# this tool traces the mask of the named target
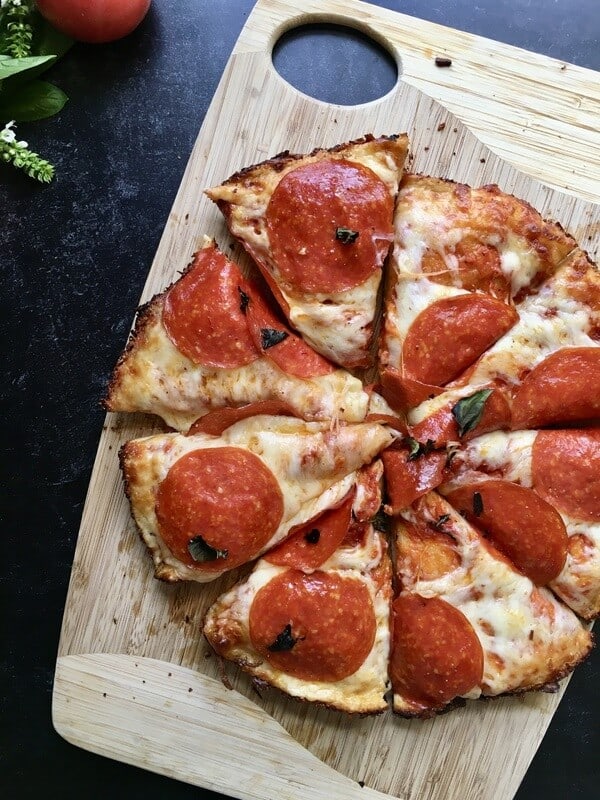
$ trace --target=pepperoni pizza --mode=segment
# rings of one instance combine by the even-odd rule
[[[293,417],[258,415],[235,422],[218,435],[199,431],[187,436],[177,433],[160,434],[125,443],[120,454],[126,489],[136,523],[153,558],[156,577],[171,582],[180,580],[211,581],[223,573],[254,559],[289,535],[293,528],[306,522],[340,502],[354,484],[356,470],[368,463],[394,439],[391,429],[376,422],[341,425],[332,430],[329,423],[308,423]]]
[[[292,325],[317,351],[336,363],[348,368],[369,366],[371,362],[370,347],[377,310],[377,300],[383,265],[393,239],[394,203],[408,147],[407,135],[375,138],[371,136],[327,150],[319,149],[306,156],[296,156],[285,153],[236,173],[219,186],[206,191],[223,212],[230,230],[254,259]]]
[[[113,411],[139,411],[155,414],[176,430],[186,432],[195,420],[211,411],[269,401],[277,403],[276,407],[308,420],[340,419],[353,422],[363,420],[372,407],[382,407],[382,398],[372,399],[372,393],[365,390],[360,380],[344,370],[337,368],[310,348],[273,310],[263,298],[258,286],[245,279],[238,266],[219,250],[214,241],[206,239],[202,248],[179,280],[140,309],[132,336],[113,373],[105,401],[106,409]]]
[[[372,526],[371,519],[380,506],[379,482],[372,479],[382,474],[381,461],[356,473],[355,484],[340,504],[295,529],[289,538],[266,554],[257,564],[250,576],[218,599],[207,614],[204,631],[209,642],[220,655],[238,663],[255,678],[277,687],[294,696],[353,713],[378,713],[386,709],[390,630],[391,570],[385,537]]]
[[[245,274],[208,239],[178,281],[140,310],[131,338],[114,371],[105,402],[111,411],[141,411],[160,416],[174,431],[126,442],[119,455],[132,515],[162,580],[207,582],[248,563],[244,578],[213,602],[203,631],[215,651],[253,676],[293,696],[349,712],[382,712],[390,685],[396,713],[425,718],[468,699],[553,686],[589,653],[593,640],[585,624],[600,614],[600,275],[570,235],[523,202],[491,186],[475,188],[423,175],[402,175],[407,137],[366,138],[301,156],[286,154],[244,169],[208,192],[254,261],[254,276]],[[363,382],[373,353],[375,382]]]

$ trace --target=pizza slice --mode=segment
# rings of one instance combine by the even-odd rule
[[[232,233],[254,259],[291,324],[315,350],[334,362],[348,368],[368,366],[372,360],[369,351],[377,309],[377,300],[383,265],[392,241],[394,203],[407,151],[407,135],[375,138],[371,136],[326,150],[320,149],[304,156],[292,155],[287,152],[236,173],[219,186],[207,190],[207,194],[220,208]]]
[[[551,687],[585,658],[592,646],[592,636],[575,615],[546,589],[538,586],[520,572],[440,495],[432,491],[395,519],[396,571],[400,591],[392,603],[393,635],[390,674],[394,693],[393,706],[395,711],[404,716],[426,717],[442,711],[461,698],[489,697]]]
[[[371,519],[380,506],[381,461],[355,474],[355,483],[339,504],[294,529],[289,538],[262,557],[248,577],[219,598],[205,616],[204,635],[219,655],[238,664],[255,678],[302,700],[315,702],[347,712],[364,714],[379,713],[387,709],[388,665],[390,634],[391,567],[385,538],[373,526]]]
[[[481,411],[477,424],[466,431],[471,436],[497,429],[519,429],[588,422],[600,418],[600,272],[583,251],[575,249],[557,271],[518,304],[519,321],[459,377],[431,395],[409,411],[407,418],[414,437],[421,442],[431,438],[439,442],[461,438],[465,432],[455,417],[471,405]],[[394,407],[400,408],[388,392],[386,397]]]
[[[383,383],[387,392],[395,394],[397,403],[413,407],[456,378],[520,320],[516,307],[548,277],[552,275],[577,244],[558,224],[546,221],[528,204],[491,186],[475,188],[445,180],[418,175],[404,175],[399,192],[395,218],[395,238],[386,288],[385,321],[379,355]]]
[[[527,575],[538,585],[546,584],[583,619],[590,620],[600,615],[600,428],[563,430],[535,430],[490,433],[472,440],[457,454],[452,463],[452,472],[439,488],[453,506],[479,529]]]
[[[316,353],[275,314],[257,288],[242,275],[237,265],[225,256],[210,239],[206,239],[203,248],[195,255],[192,263],[179,280],[140,309],[132,336],[113,373],[104,403],[108,411],[140,411],[158,415],[172,428],[186,432],[195,420],[212,410],[267,402],[276,404],[264,408],[271,413],[290,413],[308,420],[340,419],[353,422],[362,421],[369,412],[372,393],[365,391],[361,382],[344,370],[337,368]]]
[[[292,417],[263,415],[240,420],[218,435],[202,432],[188,436],[177,433],[163,434],[130,441],[121,447],[120,458],[126,490],[135,522],[153,558],[156,577],[171,582],[181,580],[210,581],[227,571],[254,559],[287,536],[293,528],[340,502],[354,484],[356,470],[372,461],[396,436],[391,429],[376,422],[351,425],[309,422]]]

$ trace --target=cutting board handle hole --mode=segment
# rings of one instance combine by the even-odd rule
[[[374,101],[388,94],[398,82],[399,72],[397,60],[389,50],[366,32],[342,24],[312,23],[298,26],[286,31],[274,44],[272,54],[273,64],[280,77],[304,94],[328,103],[349,106],[358,105]]]

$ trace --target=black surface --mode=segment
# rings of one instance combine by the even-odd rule
[[[222,71],[252,5],[252,1],[155,0],[150,14],[133,36],[105,47],[76,46],[49,76],[69,94],[70,102],[56,119],[18,127],[18,134],[57,165],[58,178],[50,187],[39,186],[6,167],[0,167],[0,259],[3,295],[1,325],[5,370],[2,386],[4,431],[2,530],[0,793],[9,798],[55,797],[177,799],[216,795],[88,753],[64,742],[52,729],[50,711],[54,663],[70,569],[82,509],[104,415],[99,405],[105,382],[124,343],[139,296],[189,154]],[[380,5],[507,42],[600,70],[600,16],[596,0],[491,0],[385,2]],[[599,700],[600,656],[597,652],[576,674],[518,794],[518,800],[599,797],[600,780]],[[279,68],[289,77],[293,63],[300,63],[299,88],[313,94],[342,84],[361,95],[388,89],[390,62],[379,68],[371,50],[331,32],[319,35],[320,53],[313,42],[297,34],[277,54]],[[368,69],[344,69],[342,82],[335,77],[357,46]]]

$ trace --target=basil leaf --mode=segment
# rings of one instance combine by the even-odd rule
[[[38,56],[32,56],[21,58],[12,58],[6,55],[0,55],[0,81],[9,77],[28,70],[46,63],[54,57],[50,55]]]
[[[486,401],[492,393],[493,389],[483,389],[459,400],[452,408],[452,414],[457,423],[459,436],[461,437],[475,428],[480,421],[484,410]]]
[[[416,440],[412,437],[408,436],[404,440],[409,449],[409,453],[406,461],[411,461],[417,459],[421,453],[421,444]]]
[[[278,634],[274,642],[266,648],[271,652],[279,652],[291,650],[300,639],[292,637],[292,631],[291,624],[287,624],[281,633]]]
[[[413,461],[436,450],[434,439],[429,439],[424,443],[419,442],[410,436],[405,438],[405,442],[409,448],[409,454],[406,461]]]
[[[52,67],[74,45],[74,40],[52,27],[38,12],[34,10],[33,15],[34,38],[32,45],[32,52],[39,56],[44,56],[47,60],[42,63],[23,72],[8,78],[3,87],[4,91],[11,92],[15,88],[37,77]]]
[[[286,339],[289,335],[285,330],[278,330],[270,328],[265,328],[260,330],[262,350],[265,350],[280,343]]]
[[[240,309],[241,313],[245,315],[250,301],[250,298],[248,294],[238,286],[238,291],[240,298]]]
[[[34,50],[39,55],[51,55],[56,59],[60,58],[74,45],[74,40],[65,34],[56,29],[37,12],[35,12],[35,17]]]
[[[310,544],[317,544],[320,539],[320,532],[318,528],[314,528],[304,535],[305,541]]]
[[[19,88],[19,91],[0,95],[0,118],[14,120],[18,122],[28,122],[48,118],[58,113],[63,108],[69,97],[59,88],[44,81],[34,80]]]
[[[382,505],[375,515],[371,520],[371,523],[376,531],[383,533],[389,533],[390,523],[390,519],[385,512]]]
[[[335,233],[335,238],[340,241],[344,244],[350,244],[356,241],[359,235],[359,232],[348,228],[342,227],[337,227]]]
[[[228,550],[221,550],[214,548],[210,545],[201,536],[197,536],[189,540],[187,547],[189,553],[193,560],[199,563],[208,562],[226,558],[228,554]]]

